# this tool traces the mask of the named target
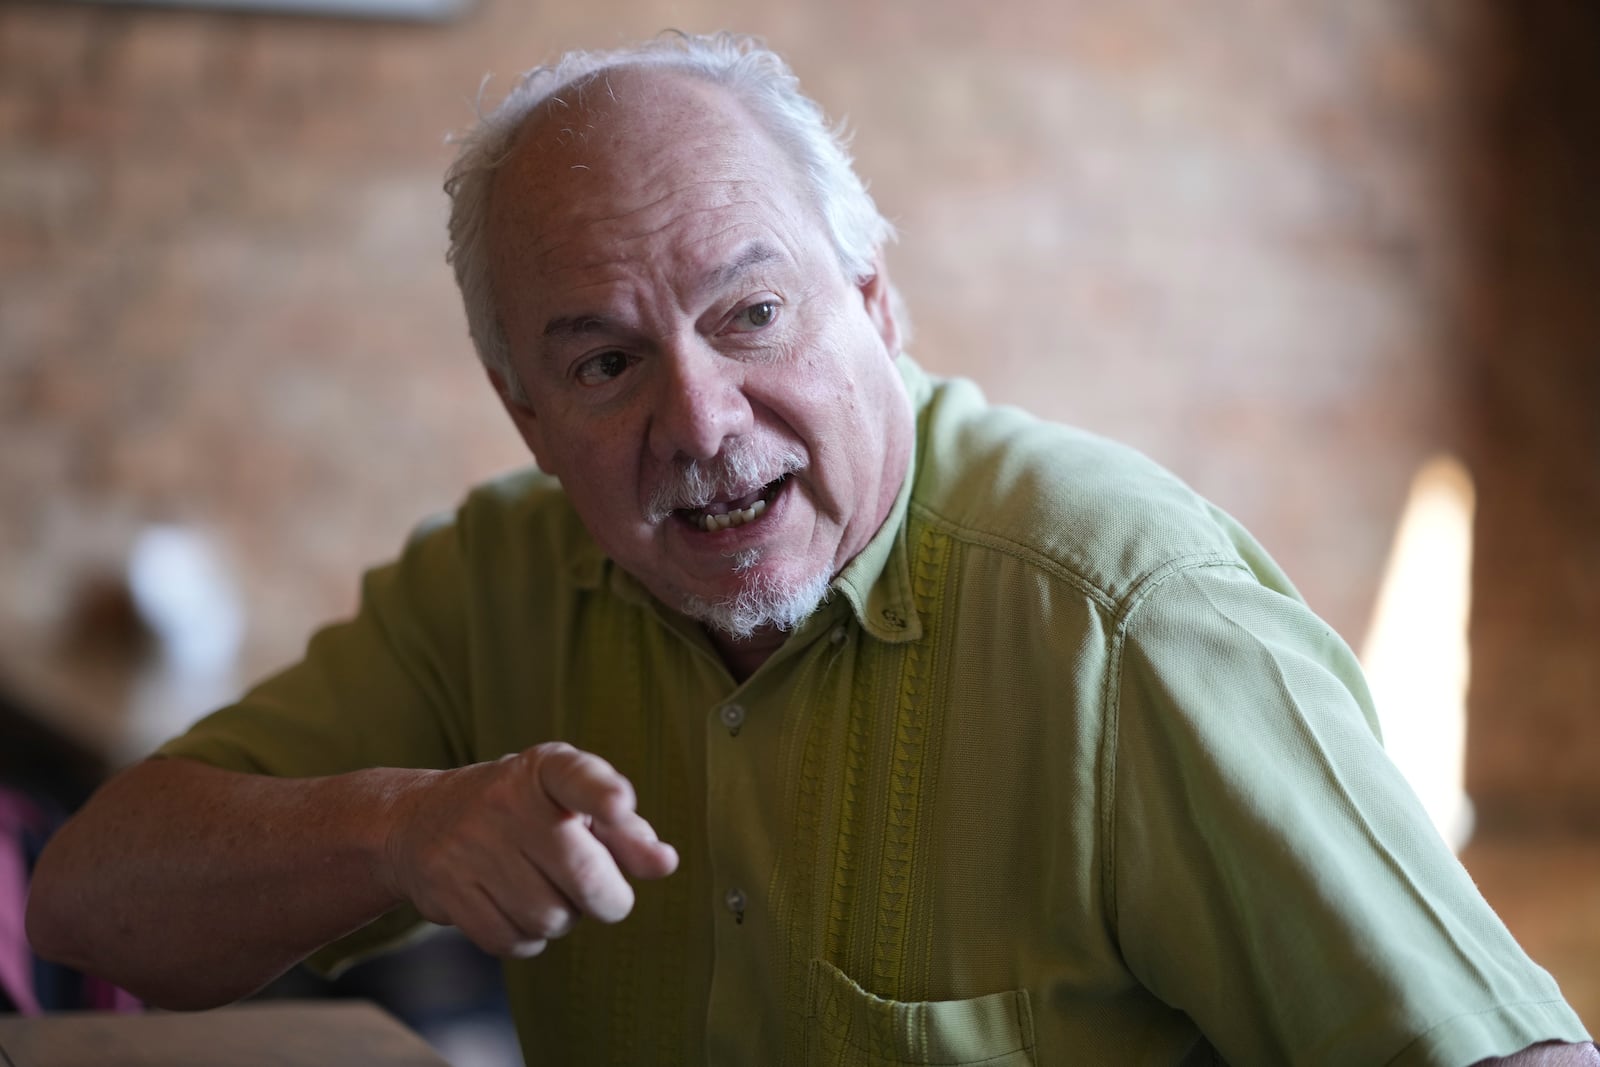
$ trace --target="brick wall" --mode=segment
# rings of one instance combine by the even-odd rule
[[[11,633],[46,633],[81,573],[117,558],[140,523],[177,518],[214,530],[239,562],[251,611],[250,672],[292,657],[312,624],[352,606],[358,568],[392,553],[411,522],[456,500],[465,483],[520,461],[519,445],[474,369],[443,257],[442,132],[465,123],[482,72],[507,76],[565,46],[602,47],[667,26],[753,29],[788,54],[811,91],[858,130],[858,161],[904,236],[890,260],[917,322],[916,354],[933,369],[976,376],[994,396],[1131,441],[1170,465],[1256,530],[1325,617],[1359,643],[1408,480],[1428,454],[1470,447],[1485,471],[1485,506],[1558,441],[1510,449],[1478,419],[1490,330],[1522,330],[1507,367],[1534,366],[1536,306],[1552,293],[1560,251],[1520,275],[1518,305],[1484,305],[1486,235],[1500,161],[1487,148],[1512,91],[1492,48],[1502,38],[1495,4],[1428,1],[1182,4],[1036,0],[981,8],[954,1],[790,4],[751,18],[729,1],[540,6],[488,0],[459,24],[423,27],[54,5],[0,6],[0,610]],[[1591,611],[1581,637],[1549,643],[1551,694],[1517,707],[1583,739],[1600,681],[1576,650],[1597,632]],[[1502,567],[1488,532],[1476,633],[1480,697],[1525,671],[1523,626],[1485,621]],[[1596,525],[1555,506],[1534,510],[1556,552],[1529,584],[1541,587],[1574,567],[1594,589],[1595,562],[1571,551]],[[1527,759],[1474,761],[1479,782],[1514,790],[1553,735],[1518,733]],[[1520,394],[1531,423],[1552,403],[1578,421],[1570,376]],[[1473,728],[1497,739],[1491,721],[1514,704],[1484,695]],[[1563,467],[1593,495],[1593,467]]]

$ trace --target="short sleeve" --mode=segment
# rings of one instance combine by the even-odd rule
[[[213,713],[158,750],[157,756],[190,758],[229,770],[285,777],[323,776],[372,767],[449,767],[467,762],[466,634],[462,566],[454,523],[417,531],[398,560],[368,572],[363,581],[360,607],[354,619],[328,626],[313,637],[302,660],[250,690],[239,702]],[[422,928],[421,920],[410,908],[401,908],[317,952],[308,962],[319,971],[334,972],[363,955],[394,945]]]
[[[189,757],[230,769],[288,777],[327,775],[375,766],[442,767],[464,763],[470,750],[465,735],[467,691],[464,583],[455,525],[447,524],[417,532],[397,561],[367,572],[357,616],[317,632],[300,661],[256,686],[237,703],[212,714],[160,749],[160,755]]]
[[[1265,588],[1241,565],[1181,569],[1159,582],[1125,618],[1111,707],[1116,732],[1112,823],[1114,924],[1126,964],[1157,997],[1189,1014],[1224,1059],[1233,1064],[1464,1064],[1547,1040],[1583,1041],[1587,1035],[1548,974],[1529,960],[1476,890],[1381,747],[1370,702],[1355,659],[1338,636],[1294,597]]]

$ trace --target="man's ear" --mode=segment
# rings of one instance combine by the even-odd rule
[[[530,402],[526,399],[513,394],[505,377],[499,370],[486,366],[485,370],[491,384],[513,422],[519,434],[533,455],[537,465],[548,473],[552,473],[544,461],[545,451],[541,424]]]
[[[874,257],[872,273],[857,284],[862,295],[867,313],[892,359],[900,354],[902,338],[895,312],[894,292],[889,280],[883,255],[881,251]]]

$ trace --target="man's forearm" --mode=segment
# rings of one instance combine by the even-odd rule
[[[376,770],[323,779],[277,779],[222,771],[189,760],[147,760],[106,785],[47,847],[34,874],[28,909],[28,934],[38,953],[108,978],[150,1002],[168,1008],[202,1008],[227,1003],[253,992],[311,952],[389,910],[400,900],[378,875],[389,802],[423,771]]]

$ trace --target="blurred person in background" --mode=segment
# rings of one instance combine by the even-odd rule
[[[842,145],[780,59],[746,39],[670,37],[609,54],[574,54],[532,73],[466,138],[449,176],[451,255],[479,357],[538,466],[474,489],[452,518],[416,530],[397,561],[368,574],[358,615],[315,636],[304,659],[112,781],[54,840],[37,870],[28,919],[35,946],[170,1008],[208,1008],[248,995],[302,959],[332,971],[431,922],[456,926],[503,965],[520,1039],[529,1062],[604,1063],[1600,1063],[1580,1022],[1483,901],[1383,752],[1360,667],[1245,530],[1144,458],[1106,441],[987,404],[970,383],[932,379],[901,352],[906,322],[884,266],[890,231]],[[1016,307],[1039,321],[1040,351],[1049,351],[1049,308]]]

